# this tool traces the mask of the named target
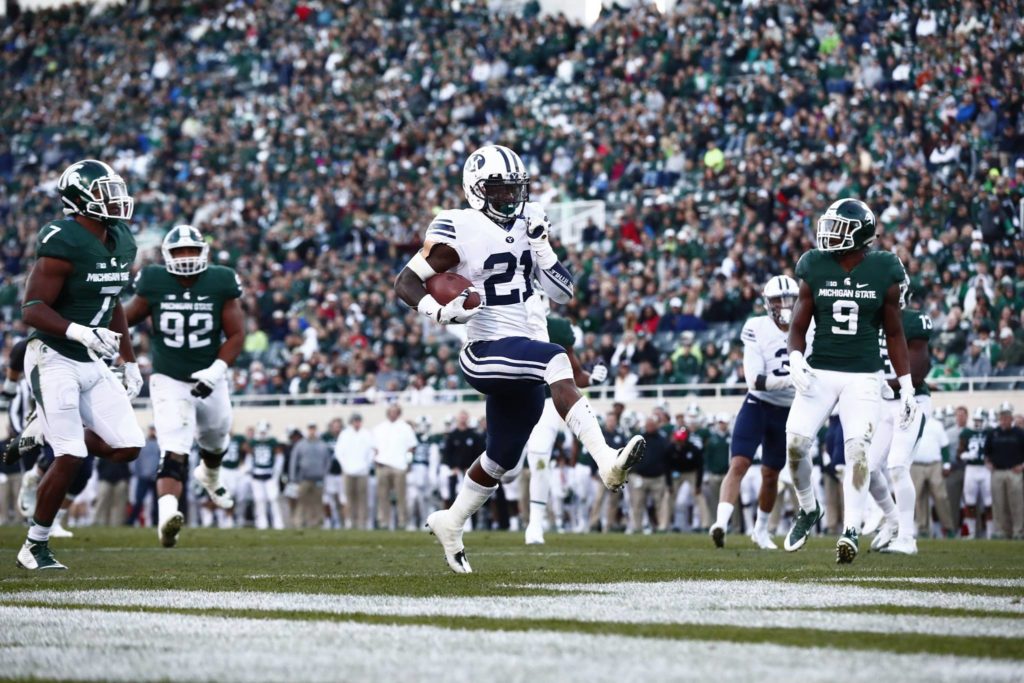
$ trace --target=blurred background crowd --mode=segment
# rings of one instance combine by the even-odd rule
[[[1013,0],[965,2],[684,2],[668,17],[649,4],[608,8],[591,28],[539,14],[535,3],[515,3],[517,12],[497,18],[479,3],[432,0],[174,2],[138,0],[100,11],[76,8],[0,18],[0,311],[3,354],[25,330],[18,319],[21,293],[39,226],[59,214],[54,186],[61,168],[82,156],[107,160],[125,176],[137,201],[134,221],[145,262],[160,259],[155,246],[173,224],[192,223],[212,241],[214,261],[235,267],[244,279],[249,331],[234,382],[237,394],[355,392],[371,403],[383,392],[406,392],[410,402],[433,401],[465,385],[454,361],[458,340],[398,303],[390,286],[436,210],[462,205],[460,173],[467,151],[487,141],[515,147],[531,169],[533,198],[548,203],[604,200],[607,219],[555,245],[576,274],[578,299],[560,312],[574,323],[583,365],[611,364],[618,398],[629,399],[635,386],[687,382],[743,384],[737,332],[746,317],[762,312],[759,289],[771,274],[788,272],[812,242],[816,216],[837,197],[861,196],[880,218],[879,248],[895,250],[909,267],[916,301],[934,321],[934,377],[1024,375],[1024,235],[1020,219],[1024,194],[1024,19]],[[144,371],[148,341],[144,328],[138,337]]]

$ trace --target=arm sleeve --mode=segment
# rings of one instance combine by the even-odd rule
[[[766,369],[753,327],[749,320],[744,326],[741,333],[741,339],[744,345],[743,356],[743,364],[747,387],[750,391],[757,389],[755,384],[759,375],[764,375]]]
[[[458,220],[456,211],[441,211],[432,221],[426,229],[424,240],[448,245],[456,251],[461,262],[467,261],[463,247],[459,244],[458,233]]]
[[[544,292],[554,301],[559,304],[565,304],[572,300],[574,293],[574,287],[572,275],[561,263],[556,262],[550,269],[537,272],[537,280]]]

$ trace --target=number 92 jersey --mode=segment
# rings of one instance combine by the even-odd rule
[[[873,373],[882,370],[883,366],[878,347],[878,336],[882,326],[882,313],[885,296],[890,287],[903,281],[905,274],[903,266],[894,254],[882,251],[868,251],[864,260],[849,272],[843,269],[831,254],[812,249],[803,255],[796,266],[796,276],[806,282],[812,291],[813,317],[816,327],[814,348],[807,361],[813,368],[852,373]]]
[[[507,230],[499,226],[476,209],[442,210],[426,229],[425,241],[446,244],[457,251],[460,261],[459,265],[452,271],[467,278],[480,293],[485,308],[467,322],[467,341],[494,340],[511,337],[532,337],[532,328],[525,303],[533,294],[533,257],[526,234],[527,221],[522,218],[516,219]],[[538,203],[527,203],[523,215],[542,217],[545,213]]]
[[[232,269],[220,266],[211,266],[197,276],[196,282],[190,287],[185,287],[161,265],[151,264],[141,270],[135,281],[136,293],[148,301],[151,319],[151,350],[154,373],[163,374],[180,381],[191,382],[191,373],[209,367],[216,359],[222,340],[221,316],[224,305],[228,300],[240,297],[242,292],[240,279]]]

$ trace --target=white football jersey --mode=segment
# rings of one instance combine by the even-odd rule
[[[426,229],[425,241],[446,244],[457,251],[460,261],[459,265],[452,271],[467,278],[480,293],[485,308],[467,322],[467,341],[493,340],[510,337],[536,338],[534,327],[530,322],[526,301],[533,295],[533,256],[526,234],[526,221],[521,218],[514,221],[507,230],[499,226],[479,211],[471,209],[442,210]],[[539,204],[527,203],[524,213],[543,212]]]
[[[530,338],[538,341],[549,342],[548,326],[547,319],[550,312],[550,307],[549,300],[545,297],[536,294],[528,299],[526,303],[528,319],[531,330]]]
[[[758,375],[765,375],[770,383],[774,379],[788,378],[789,374],[788,347],[787,348],[788,333],[780,329],[769,316],[759,316],[748,319],[742,329],[741,336],[744,346],[744,368],[747,379],[751,381]],[[795,390],[790,382],[786,388],[774,390],[757,390],[751,389],[749,393],[759,399],[771,404],[781,406],[790,406],[795,396]]]

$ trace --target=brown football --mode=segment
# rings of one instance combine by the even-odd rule
[[[441,305],[445,305],[454,299],[472,284],[468,279],[455,273],[446,272],[438,274],[428,279],[425,284],[428,293]],[[465,309],[472,309],[477,307],[482,303],[479,293],[472,292],[465,303]]]

